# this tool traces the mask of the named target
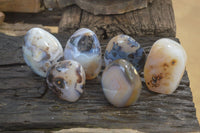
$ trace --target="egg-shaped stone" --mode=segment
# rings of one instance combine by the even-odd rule
[[[86,75],[86,79],[93,79],[98,76],[99,72],[100,72],[102,63],[101,50],[100,44],[98,39],[95,33],[92,31],[86,28],[82,28],[78,30],[68,39],[64,52],[64,57],[67,61],[69,59],[74,60],[80,63],[83,67],[85,71]]]
[[[55,63],[62,57],[63,57],[63,49],[60,43],[53,35],[46,31],[40,28],[31,28],[27,33],[24,38],[25,43],[22,48],[23,49],[23,53],[24,59],[27,65],[38,75],[43,76],[41,77],[46,77],[47,71],[50,66]]]
[[[137,42],[131,37],[130,36],[121,34],[122,35],[118,35],[112,38],[107,45],[105,52],[104,59],[106,65],[110,64],[113,61],[119,59],[123,59],[127,60],[132,63],[134,67],[135,67],[137,71],[139,71],[143,70],[143,69],[145,62],[146,57],[144,52],[143,48],[141,48],[140,44]]]
[[[129,106],[136,102],[136,101],[140,95],[141,90],[142,86],[141,80],[139,75],[137,71],[130,62],[127,61],[122,59],[120,59],[114,61],[107,66],[103,73],[101,83],[102,81],[102,86],[104,94],[107,100],[113,105],[117,107],[124,107]]]
[[[161,39],[160,39],[154,43],[147,58],[144,69],[144,76],[147,87],[152,91],[159,93],[168,94],[170,94],[174,92],[178,86],[182,77],[183,76],[186,64],[187,56],[185,51],[183,47],[178,43],[170,39],[165,38]]]
[[[63,60],[65,61],[58,62],[51,67],[48,71],[46,80],[47,82],[48,87],[60,98],[67,101],[72,102],[74,102],[78,100],[83,92],[83,88],[85,83],[85,72],[83,68],[78,62],[71,60]]]

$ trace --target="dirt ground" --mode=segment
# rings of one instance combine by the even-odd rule
[[[176,22],[177,28],[177,36],[180,40],[187,53],[188,57],[187,65],[186,68],[189,74],[189,78],[191,83],[190,86],[192,90],[193,97],[193,101],[194,101],[197,113],[198,120],[200,123],[200,90],[199,86],[200,76],[200,69],[199,71],[200,65],[199,59],[200,57],[200,53],[199,51],[200,47],[199,42],[200,44],[200,36],[199,38],[200,32],[200,1],[198,0],[172,0],[175,13]]]

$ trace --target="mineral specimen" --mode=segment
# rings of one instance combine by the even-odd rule
[[[187,57],[186,53],[183,47],[178,43],[170,39],[164,38],[159,40],[154,43],[147,58],[147,60],[144,69],[144,76],[147,87],[152,91],[159,93],[168,94],[170,94],[174,92],[178,86],[183,75],[185,69]]]
[[[132,64],[125,60],[121,59],[114,61],[106,67],[106,68],[103,73],[102,78],[102,85],[105,96],[110,103],[117,107],[122,107],[129,106],[136,102],[140,94],[142,86],[141,82],[140,77],[135,69]]]
[[[93,79],[98,76],[99,73],[101,69],[102,62],[101,53],[101,49],[99,41],[96,35],[93,31],[90,30],[85,28],[81,28],[73,34],[67,42],[64,53],[64,57],[67,61],[69,59],[74,60],[80,63],[83,67],[85,71],[86,75],[86,79]]]
[[[77,101],[83,92],[83,87],[85,83],[85,73],[83,68],[78,62],[71,60],[67,60],[59,62],[58,63],[52,66],[49,70],[47,74],[47,78],[46,80],[49,88],[53,90],[53,92],[55,92],[58,97],[62,99],[70,102],[74,102]]]
[[[63,57],[63,49],[59,41],[51,34],[44,30],[40,28],[31,28],[27,33],[24,38],[25,43],[22,48],[23,48],[23,53],[24,59],[28,66],[37,74],[43,77],[46,77],[47,71],[50,66],[55,63],[62,57]]]
[[[134,67],[135,67],[137,71],[142,71],[145,63],[145,56],[143,48],[141,48],[140,44],[133,39],[132,37],[125,35],[119,35],[117,36],[116,36],[110,40],[106,48],[104,59],[104,60],[106,64],[107,65],[113,61],[119,59],[123,59],[127,60],[132,63]]]

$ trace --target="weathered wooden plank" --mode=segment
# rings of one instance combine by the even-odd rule
[[[132,11],[145,8],[149,5],[148,4],[152,2],[154,0],[123,0],[123,2],[120,0],[113,0],[115,1],[107,0],[44,0],[44,4],[46,8],[51,8],[49,9],[56,8],[63,8],[72,5],[76,4],[78,6],[82,9],[95,15],[104,15],[117,14],[121,14]]]
[[[42,10],[41,3],[41,1],[39,0],[1,0],[0,3],[0,11],[11,12],[23,12],[36,13]]]
[[[62,26],[62,28],[67,29],[69,30],[67,31],[71,33],[74,32],[74,30],[79,28],[80,24],[81,16],[81,12],[82,12],[80,8],[77,8],[77,6],[74,6],[67,8],[64,12],[61,20],[60,23]]]
[[[0,56],[0,61],[0,102],[0,131],[15,130],[21,131],[24,130],[57,130],[61,128],[89,127],[94,128],[98,127],[103,128],[128,128],[144,132],[180,132],[199,131],[199,125],[195,115],[196,111],[194,107],[194,103],[192,101],[192,95],[189,86],[189,81],[186,71],[177,90],[173,94],[169,95],[159,94],[151,92],[146,88],[143,77],[143,72],[141,74],[143,85],[142,92],[140,97],[136,104],[126,108],[116,108],[109,104],[105,98],[102,91],[100,82],[102,73],[95,79],[87,82],[85,88],[85,92],[78,102],[74,103],[71,103],[58,99],[56,95],[50,90],[47,87],[44,79],[35,75],[24,63],[21,50],[23,41],[23,37],[12,37],[0,34]],[[146,54],[150,50],[151,46],[159,37],[133,37],[145,48]],[[60,41],[64,48],[67,39],[66,35],[55,35]],[[105,45],[109,40],[101,41],[102,49],[105,49]]]
[[[48,26],[58,26],[59,23],[62,15],[63,10],[57,10],[51,11],[45,10],[45,11],[38,13],[21,13],[5,12],[6,17],[7,16],[5,20],[6,23],[20,23],[24,22],[22,23],[34,24],[38,24]]]
[[[149,3],[148,7],[140,10],[137,10],[123,14],[119,15],[94,15],[90,13],[80,9],[78,6],[72,6],[67,8],[63,15],[59,25],[59,32],[63,32],[69,35],[70,35],[77,30],[77,28],[83,27],[87,27],[94,31],[98,36],[99,38],[103,39],[107,38],[111,38],[114,36],[122,33],[127,34],[133,36],[135,35],[140,36],[150,35],[157,36],[163,36],[168,37],[170,36],[175,37],[176,32],[176,28],[173,9],[171,0],[155,0],[150,4]],[[78,22],[77,18],[81,18]],[[73,11],[76,9],[77,13]],[[70,17],[68,17],[72,14],[74,14]]]
[[[144,0],[140,1],[136,0],[124,0],[123,2],[120,0],[111,1],[107,0],[100,0],[102,1],[95,0],[97,1],[91,0],[76,0],[76,4],[82,9],[95,15],[104,15],[117,14],[121,14],[132,11],[139,9],[142,9],[147,7],[148,5],[148,0]]]

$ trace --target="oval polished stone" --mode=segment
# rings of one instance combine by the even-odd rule
[[[93,79],[98,76],[99,72],[100,72],[102,63],[101,50],[100,44],[98,39],[96,35],[93,31],[90,30],[85,28],[82,28],[78,30],[68,39],[64,52],[64,57],[66,60],[71,59],[69,60],[74,60],[80,63],[83,67],[85,71],[86,75],[86,79]]]
[[[183,76],[186,64],[187,56],[185,51],[183,47],[178,43],[170,39],[164,38],[160,39],[154,43],[147,58],[147,60],[144,69],[144,76],[147,87],[152,91],[159,93],[168,94],[170,94],[174,92],[178,86],[182,77]]]
[[[27,33],[24,38],[25,43],[22,47],[23,49],[23,53],[24,59],[27,65],[38,75],[43,76],[41,77],[46,77],[47,72],[49,67],[53,64],[57,62],[59,59],[63,57],[63,49],[60,43],[53,35],[46,31],[40,28],[31,28]]]
[[[129,61],[129,63],[130,61],[139,73],[143,69],[145,62],[146,56],[145,56],[143,48],[141,48],[140,44],[137,42],[131,37],[127,35],[119,35],[112,38],[107,45],[105,52],[104,59],[106,65],[107,65],[113,61],[119,59],[124,59]]]
[[[110,103],[117,107],[124,107],[129,106],[136,102],[136,101],[140,95],[141,90],[142,86],[141,82],[140,77],[133,65],[127,61],[122,59],[120,59],[114,61],[106,67],[106,68],[103,73],[101,82],[102,82],[103,91],[105,96]]]
[[[49,70],[47,74],[47,79],[46,79],[48,87],[60,98],[67,101],[72,102],[74,102],[78,100],[82,94],[83,93],[83,89],[85,82],[85,73],[83,68],[78,62],[71,60],[65,60],[60,62],[59,62],[52,66]]]

